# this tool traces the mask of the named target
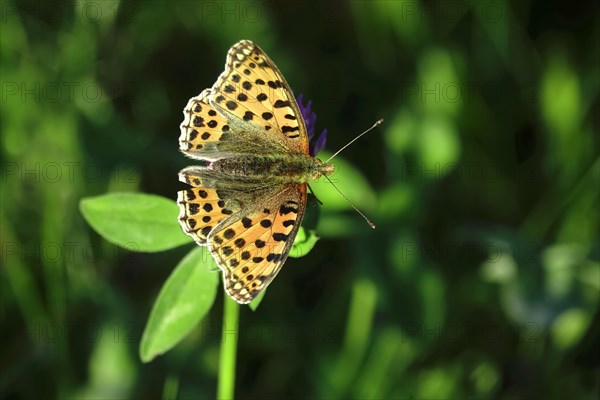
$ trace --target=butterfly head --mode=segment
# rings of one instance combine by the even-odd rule
[[[317,179],[321,176],[325,176],[333,174],[335,171],[335,167],[333,164],[325,163],[318,159],[314,159],[314,164],[312,173],[313,177],[313,179]]]

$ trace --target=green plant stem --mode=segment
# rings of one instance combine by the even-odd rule
[[[178,377],[174,375],[168,375],[165,381],[163,389],[162,400],[175,400],[177,397],[179,381]]]
[[[239,305],[227,296],[225,296],[220,357],[217,398],[221,400],[234,398],[235,378],[236,356],[238,338],[239,322]]]

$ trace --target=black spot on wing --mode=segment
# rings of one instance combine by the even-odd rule
[[[288,235],[283,233],[274,233],[272,236],[275,241],[287,241],[288,239]]]

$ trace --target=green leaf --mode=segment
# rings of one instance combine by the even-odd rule
[[[451,173],[456,166],[460,156],[461,148],[457,132],[452,119],[440,116],[431,116],[422,122],[419,134],[419,148],[420,158],[423,163],[422,179],[430,179],[439,180],[445,175]]]
[[[303,226],[299,230],[289,254],[290,257],[299,258],[304,256],[310,252],[316,243],[319,239],[313,230],[306,230]]]
[[[295,240],[288,256],[296,258],[302,257],[309,253],[315,245],[319,239],[313,230],[308,230],[303,227],[302,226],[299,230]],[[256,298],[249,303],[249,307],[255,312],[259,305],[262,301],[267,290],[263,290]]]
[[[172,348],[195,327],[198,322],[204,317],[213,305],[219,284],[219,274],[209,270],[213,259],[205,247],[198,247],[193,250],[182,260],[169,277],[162,288],[152,310],[140,343],[140,356],[143,362],[148,362]]]
[[[160,196],[135,193],[117,193],[82,199],[80,203],[80,209],[87,222],[106,240],[133,251],[157,252],[173,248],[191,242],[191,238],[184,234],[177,220],[179,211],[175,202]]]
[[[320,216],[321,206],[318,202],[316,197],[312,194],[308,192],[307,203],[301,226],[307,229],[311,230],[316,229]]]
[[[252,311],[256,311],[256,310],[262,301],[265,295],[267,290],[265,288],[256,298],[251,301],[248,305]]]

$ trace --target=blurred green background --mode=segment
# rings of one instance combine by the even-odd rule
[[[255,41],[276,62],[295,92],[313,100],[318,130],[329,128],[327,151],[333,152],[381,117],[387,122],[346,150],[337,161],[339,186],[378,226],[374,232],[325,183],[313,187],[323,203],[317,234],[322,238],[306,258],[289,259],[257,311],[241,309],[236,398],[402,398],[425,399],[476,398],[597,398],[600,391],[598,298],[600,289],[599,202],[599,57],[600,19],[596,1],[364,1],[307,3],[157,1],[141,2],[110,1],[0,1],[2,170],[1,195],[1,396],[8,399],[53,398],[211,398],[215,396],[223,301],[221,292],[214,308],[193,333],[172,351],[144,365],[137,354],[141,333],[161,285],[192,245],[156,254],[132,253],[106,242],[85,223],[77,207],[83,197],[122,191],[140,191],[176,199],[178,170],[191,164],[178,150],[179,125],[186,100],[212,85],[222,70],[227,49],[241,38]]]

